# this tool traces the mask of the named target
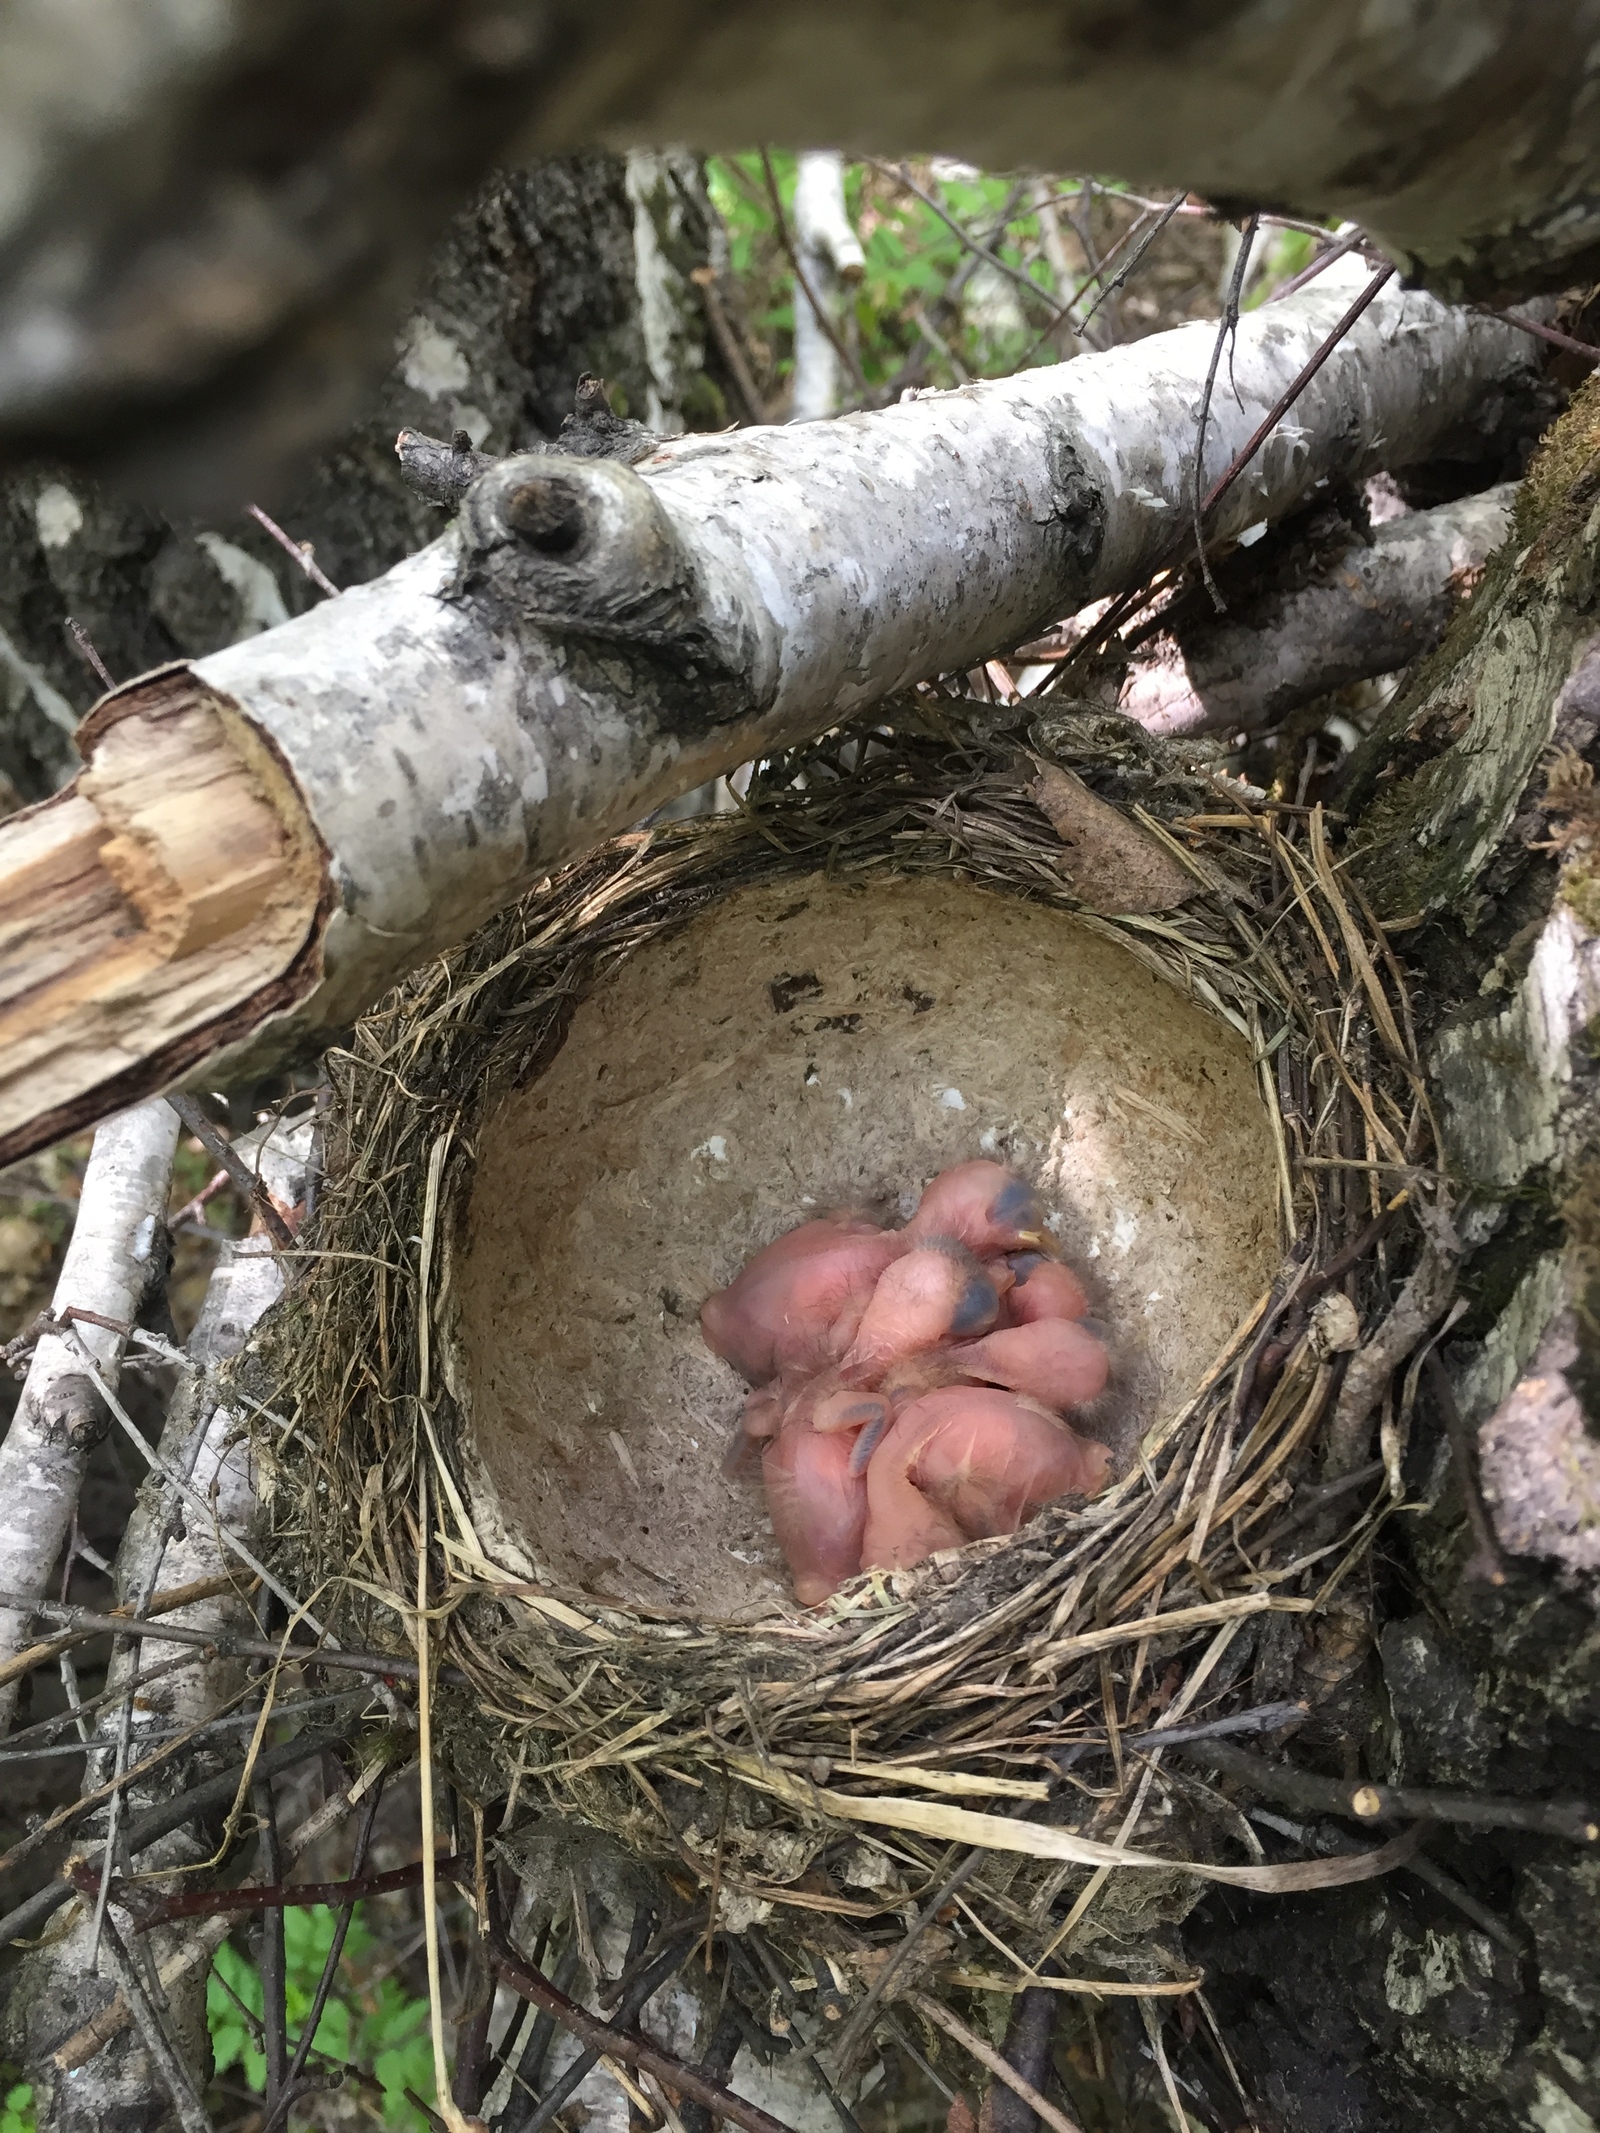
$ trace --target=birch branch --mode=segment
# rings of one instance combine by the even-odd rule
[[[0,1582],[11,1592],[43,1599],[69,1531],[88,1457],[107,1430],[106,1410],[71,1339],[48,1331],[39,1339],[10,1428],[0,1446]],[[156,1100],[109,1119],[97,1131],[85,1174],[78,1210],[52,1303],[57,1320],[75,1307],[131,1328],[155,1265],[180,1122],[169,1105]],[[114,1384],[127,1340],[104,1325],[82,1321],[76,1334]],[[31,1617],[24,1608],[0,1608],[0,1662],[12,1656],[28,1641]],[[9,1729],[19,1683],[0,1680],[0,1737]]]
[[[970,667],[1095,599],[1136,586],[1182,530],[1213,328],[1199,324],[1100,354],[837,421],[666,441],[638,466],[541,454],[502,460],[479,476],[445,536],[380,579],[196,664],[163,669],[102,699],[79,735],[88,768],[66,793],[0,827],[0,927],[17,943],[0,1002],[0,1162],[10,1161],[109,1107],[199,1072],[236,1077],[325,1042],[408,969],[453,945],[546,873],[695,785],[856,714],[919,680]],[[1536,344],[1513,328],[1390,284],[1372,303],[1219,503],[1209,526],[1220,542],[1295,508],[1318,482],[1426,457],[1449,431],[1528,389]],[[1241,323],[1228,382],[1209,413],[1203,480],[1214,484],[1347,311],[1366,270],[1341,268]]]
[[[1509,531],[1517,484],[1507,483],[1455,502],[1378,525],[1370,545],[1359,539],[1318,566],[1307,582],[1294,590],[1251,601],[1245,613],[1192,617],[1153,639],[1123,681],[1117,707],[1155,733],[1255,731],[1275,724],[1290,711],[1351,683],[1398,670],[1435,648],[1472,579]]]
[[[282,1292],[285,1276],[264,1235],[224,1245],[187,1350],[189,1367],[169,1413],[159,1448],[166,1466],[190,1484],[185,1497],[154,1471],[144,1485],[114,1566],[119,1598],[141,1615],[157,1587],[201,1583],[223,1588],[172,1613],[185,1642],[129,1639],[113,1655],[110,1686],[131,1688],[100,1720],[95,1761],[118,1772],[140,1758],[140,1738],[200,1723],[244,1684],[232,1632],[254,1626],[240,1600],[222,1585],[231,1561],[221,1533],[247,1534],[255,1519],[256,1495],[248,1445],[235,1410],[217,1396],[217,1370],[241,1350],[259,1319]],[[154,2059],[151,2029],[134,2003],[135,2028],[113,2032],[118,2043],[62,2083],[49,2055],[60,2042],[62,2005],[86,2011],[86,1986],[105,1955],[127,2006],[128,1974],[97,1929],[124,1816],[202,1781],[230,1746],[213,1742],[162,1768],[148,1786],[135,1785],[113,1796],[97,1871],[103,1902],[83,1902],[69,1927],[25,1958],[10,2019],[10,2033],[53,2096],[51,2123],[71,2129],[107,2124],[130,2112],[144,2123],[157,2083],[171,2091],[176,2072],[207,2064],[205,1985],[208,1962],[183,1962],[186,1931],[156,1933],[156,1957],[167,2004],[157,2011],[178,2066]],[[236,1146],[273,1198],[290,1207],[305,1198],[313,1131],[309,1122],[242,1139]],[[205,1851],[190,1820],[142,1852],[141,1872],[192,1865]],[[132,1677],[173,1660],[184,1660],[141,1689],[134,1704]],[[216,1632],[223,1649],[193,1646],[189,1637]],[[210,1523],[194,1509],[195,1495],[211,1509]]]

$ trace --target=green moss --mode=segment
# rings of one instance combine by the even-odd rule
[[[1558,895],[1590,933],[1600,935],[1600,871],[1580,863],[1567,868],[1561,880]]]
[[[1531,544],[1558,541],[1572,528],[1573,517],[1586,518],[1600,486],[1600,374],[1594,375],[1577,391],[1564,415],[1552,426],[1531,460],[1517,499],[1510,548],[1514,554]]]

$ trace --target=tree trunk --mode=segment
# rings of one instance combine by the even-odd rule
[[[496,164],[617,140],[738,146],[759,138],[960,154],[990,168],[1090,169],[1164,188],[1191,187],[1230,207],[1264,204],[1358,220],[1440,294],[1524,293],[1583,280],[1600,246],[1600,151],[1588,104],[1596,7],[1485,0],[1392,10],[1357,0],[1291,0],[1272,12],[1211,0],[1176,11],[1145,0],[1003,0],[975,18],[968,0],[936,0],[909,19],[891,0],[733,8],[628,0],[608,10],[517,0],[463,14],[453,0],[415,0],[400,24],[364,0],[319,7],[247,0],[219,15],[164,0],[104,34],[94,11],[9,11],[0,30],[0,134],[11,146],[0,223],[0,461],[62,453],[122,469],[164,500],[233,499],[352,420],[361,377],[377,371],[439,231]]]
[[[1351,869],[1410,966],[1455,1197],[1454,1235],[1437,1239],[1463,1307],[1442,1344],[1443,1385],[1421,1394],[1404,1471],[1415,1514],[1396,1525],[1376,1659],[1366,1683],[1369,1767],[1397,1783],[1600,1800],[1600,1640],[1596,1634],[1600,1457],[1593,1432],[1600,1185],[1600,1101],[1591,1036],[1600,995],[1600,820],[1591,767],[1600,759],[1600,388],[1587,387],[1533,465],[1509,541],[1440,650],[1411,677],[1355,765],[1344,804],[1354,813]],[[1419,2133],[1579,2132],[1600,2118],[1600,2003],[1595,1990],[1600,1863],[1586,1847],[1500,1831],[1429,1840],[1432,1882],[1405,1879],[1270,1909],[1212,1896],[1186,1928],[1247,2083],[1267,2114],[1308,2133],[1409,2126]],[[1481,1523],[1478,1457],[1493,1533]]]
[[[1215,338],[1206,326],[867,416],[662,447],[640,473],[601,459],[512,458],[488,469],[449,535],[373,584],[191,669],[170,669],[104,700],[83,731],[91,766],[73,791],[0,831],[0,898],[13,926],[0,1161],[229,1052],[229,1070],[322,1043],[409,968],[456,941],[554,865],[748,757],[816,732],[921,679],[965,669],[1087,601],[1134,585],[1186,543],[1195,482],[1214,483],[1373,283],[1337,270],[1241,325],[1196,470],[1193,438]],[[1208,533],[1222,541],[1295,506],[1319,481],[1431,455],[1458,427],[1532,391],[1529,342],[1517,331],[1389,286],[1362,313],[1212,513]]]

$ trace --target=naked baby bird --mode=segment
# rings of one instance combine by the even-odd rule
[[[1099,1396],[1111,1367],[1104,1343],[1082,1322],[1088,1302],[1076,1277],[1061,1264],[1033,1188],[1003,1165],[977,1159],[936,1176],[902,1230],[886,1229],[854,1210],[806,1222],[762,1250],[701,1311],[707,1345],[734,1365],[750,1387],[726,1464],[735,1473],[758,1444],[770,1516],[802,1605],[816,1605],[863,1568],[906,1568],[939,1550],[1015,1529],[1045,1502],[1103,1487],[1110,1465],[1107,1449],[1073,1428],[1066,1416]]]

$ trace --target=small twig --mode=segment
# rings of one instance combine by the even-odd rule
[[[210,2121],[187,2068],[169,2040],[132,1959],[110,1920],[106,1922],[102,1949],[146,2049],[169,2095],[184,2133],[213,2133]]]
[[[338,1881],[256,1883],[244,1888],[181,1892],[153,1903],[137,1915],[137,1930],[142,1933],[178,1918],[317,1906],[344,1907],[367,1898],[421,1886],[425,1865],[420,1859],[404,1867]],[[441,1879],[457,1879],[470,1868],[471,1861],[463,1855],[451,1854],[435,1860],[435,1876]],[[115,1884],[112,1898],[129,1908],[128,1896],[116,1893],[123,1885]]]
[[[248,1198],[275,1243],[286,1248],[295,1247],[295,1235],[276,1208],[260,1179],[255,1175],[191,1097],[180,1093],[171,1095],[167,1099],[187,1131],[194,1136]]]
[[[1391,1202],[1363,1230],[1320,1269],[1310,1276],[1301,1291],[1300,1304],[1307,1306],[1343,1279],[1376,1245],[1389,1231],[1401,1208]]]
[[[716,272],[709,265],[691,270],[690,279],[698,290],[715,340],[746,408],[747,415],[753,424],[766,425],[770,419],[765,404],[716,286]]]
[[[335,1930],[311,2007],[305,2019],[276,2106],[271,2109],[259,2133],[276,2133],[276,2128],[286,2118],[326,2008],[352,1920],[355,1897],[348,1894],[342,1898],[321,1897],[313,1900],[341,1903]],[[351,1880],[359,1882],[383,1790],[382,1774],[369,1793],[357,1832],[351,1859]]]
[[[1271,1731],[1304,1718],[1310,1708],[1302,1701],[1286,1699],[1233,1715],[1187,1725],[1119,1735],[1124,1748],[1136,1748],[1152,1742],[1167,1746],[1189,1743],[1240,1733]],[[1099,1731],[1082,1742],[1074,1740],[1064,1754],[1085,1746],[1108,1745],[1105,1734]]]
[[[860,365],[839,333],[829,310],[810,283],[788,225],[769,152],[763,145],[759,151],[766,188],[774,216],[777,235],[795,278],[820,327],[861,394],[866,395],[870,389]]]
[[[1246,468],[1397,269],[1391,263],[1375,273],[1262,421],[1200,504],[1202,522]],[[1150,597],[1149,581],[1173,565],[1191,538],[1187,530],[1157,556],[1142,586],[1119,597],[1075,648],[1073,657],[1058,669],[1057,679],[1064,677],[1071,667],[1099,650]]]
[[[1508,1580],[1475,1471],[1476,1445],[1460,1411],[1446,1369],[1435,1348],[1429,1351],[1424,1367],[1429,1385],[1445,1423],[1465,1512],[1476,1548],[1462,1571],[1464,1577],[1499,1588]]]
[[[327,595],[337,598],[339,590],[326,575],[314,559],[314,552],[310,543],[298,543],[257,505],[251,502],[245,509],[298,565],[307,577]]]
[[[31,1647],[7,1665],[22,1673],[66,1649],[106,1632],[201,1648],[223,1657],[281,1659],[285,1662],[374,1674],[392,1680],[416,1681],[418,1674],[417,1660],[401,1655],[349,1652],[331,1645],[237,1637],[224,1632],[154,1619],[29,1600],[28,1604],[37,1617],[71,1623],[70,1634]],[[160,1597],[174,1608],[235,1588],[233,1580],[215,1579]],[[436,1678],[453,1686],[467,1686],[468,1676],[458,1668],[436,1669]],[[22,1597],[0,1588],[0,1607],[24,1605]]]
[[[1225,1775],[1287,1805],[1312,1813],[1330,1813],[1362,1822],[1388,1817],[1413,1818],[1467,1827],[1515,1829],[1585,1845],[1600,1843],[1600,1822],[1591,1808],[1580,1802],[1542,1802],[1409,1787],[1399,1788],[1322,1777],[1287,1764],[1273,1764],[1252,1753],[1213,1741],[1187,1749]]]
[[[69,615],[66,619],[66,625],[81,655],[99,679],[107,691],[113,691],[117,685],[103,661],[87,632],[77,620]]]
[[[287,1966],[282,1906],[275,1906],[261,1921],[256,1959],[263,1995],[263,2052],[265,2060],[265,2106],[271,2115],[285,2094],[289,2056],[287,2000]],[[264,1885],[273,1886],[281,1882],[283,1861],[272,1778],[258,1775],[251,1787],[252,1806],[258,1822],[258,1873]]]
[[[777,1993],[791,2025],[792,2041],[797,2048],[797,2056],[810,2067],[839,2123],[843,2133],[862,2133],[862,2128],[822,2064],[814,2042],[807,2039],[799,2021],[799,2001],[790,1978],[762,1935],[752,1926],[746,1936]]]
[[[1204,478],[1205,446],[1216,377],[1224,348],[1230,344],[1237,332],[1243,291],[1258,225],[1256,216],[1250,216],[1240,236],[1224,308],[1213,347],[1198,417],[1192,496],[1193,525],[1195,553],[1216,614],[1226,613],[1226,605],[1213,579],[1205,549],[1203,522],[1206,508],[1202,503],[1202,485]]]
[[[682,2094],[705,2105],[717,2116],[752,2133],[792,2133],[787,2126],[644,2037],[628,2034],[592,2016],[542,1975],[528,1970],[496,1926],[489,1936],[490,1955],[502,1980],[516,1993],[542,2008],[589,2049],[655,2074]]]
[[[1075,322],[1076,329],[1081,335],[1108,299],[1120,289],[1137,269],[1151,248],[1183,205],[1187,194],[1180,192],[1161,210],[1155,222],[1117,273],[1104,282],[1094,301],[1080,320]],[[1106,264],[1114,255],[1114,250],[1106,256]]]
[[[615,2019],[618,2029],[630,2029],[654,1994],[684,1967],[692,1948],[681,1944],[686,1940],[692,1945],[698,1929],[692,1926],[686,1936],[680,1926],[672,1941],[643,1972],[634,1977],[616,2009]],[[522,2124],[521,2133],[537,2133],[554,2119],[605,2052],[605,2047],[593,2047],[579,2053]]]
[[[1010,2065],[1001,2054],[969,2028],[950,2010],[924,1992],[910,1995],[911,2003],[929,2024],[942,2030],[965,2049],[973,2059],[1020,2098],[1057,2133],[1084,2133],[1081,2125],[1052,2103]]]
[[[1000,255],[986,247],[960,224],[942,205],[914,181],[904,166],[892,166],[868,155],[862,159],[913,195],[941,221],[969,251],[1007,277],[1049,309],[1052,315],[1045,329],[1046,336],[1071,314],[1071,301],[1057,305],[1048,291],[1022,270],[1013,266]]]
[[[1305,1487],[1298,1492],[1287,1516],[1262,1537],[1260,1547],[1275,1547],[1299,1529],[1319,1518],[1328,1505],[1354,1490],[1369,1485],[1385,1473],[1384,1461],[1379,1458],[1334,1481]]]
[[[1321,251],[1302,269],[1265,298],[1267,303],[1277,302],[1294,294],[1318,277],[1330,266],[1366,242],[1366,232],[1358,227]],[[1263,217],[1263,221],[1272,221],[1272,217]]]
[[[988,1855],[976,1846],[950,1871],[923,1904],[897,1947],[853,2010],[832,2051],[837,2067],[846,2070],[870,2031],[878,2007],[905,1970],[920,1939],[937,1918],[940,1911],[958,1894]]]
[[[1600,347],[1586,343],[1542,323],[1523,318],[1508,310],[1496,310],[1488,306],[1480,305],[1473,308],[1565,351],[1580,356],[1593,363],[1600,363]]]
[[[133,1857],[165,1835],[234,1798],[244,1766],[235,1765],[131,1819],[123,1835],[128,1854]],[[69,1873],[39,1890],[0,1919],[0,1948],[41,1924],[78,1892]],[[344,1743],[342,1732],[319,1730],[263,1750],[256,1763],[257,1772],[279,1772]],[[98,1796],[78,1802],[12,1848],[0,1864],[0,1870],[17,1861],[63,1823],[75,1819],[98,1803]],[[92,1864],[102,1848],[97,1846],[72,1865]]]
[[[1361,291],[1236,456],[1202,502],[1202,516],[1208,516],[1250,462],[1396,271],[1391,263],[1377,272]]]

